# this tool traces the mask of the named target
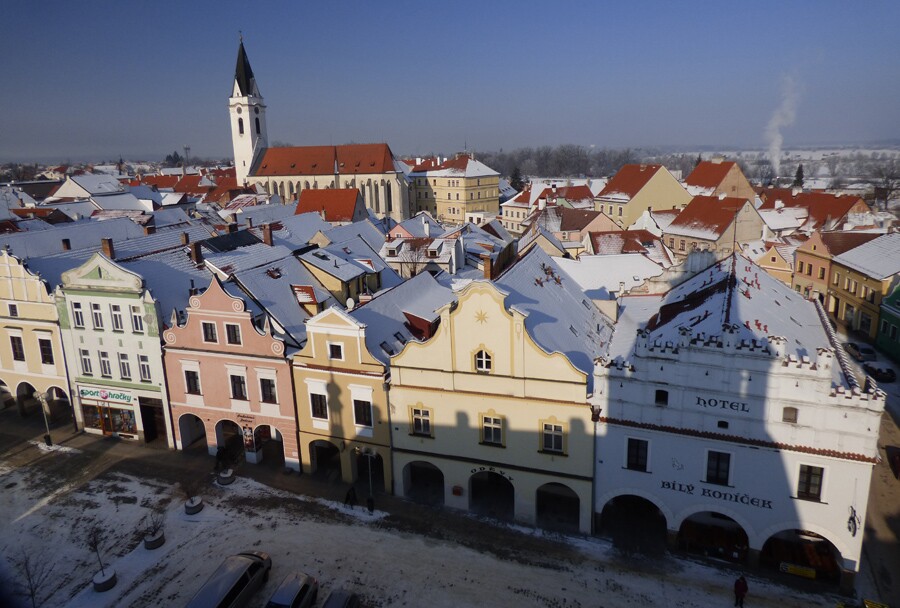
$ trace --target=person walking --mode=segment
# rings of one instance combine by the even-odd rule
[[[356,491],[354,486],[351,486],[348,490],[345,496],[345,505],[349,505],[353,509],[357,503],[357,496]]]
[[[735,581],[734,586],[735,602],[734,607],[744,607],[744,599],[748,591],[748,585],[744,576],[741,576]]]

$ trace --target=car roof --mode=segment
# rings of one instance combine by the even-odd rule
[[[243,572],[249,564],[263,559],[259,553],[247,552],[227,557],[198,591],[186,608],[204,608],[208,606],[213,607],[217,606],[220,597],[227,592],[235,582],[235,574]]]
[[[269,600],[271,602],[289,604],[294,598],[297,590],[304,584],[311,582],[311,577],[301,572],[292,572],[286,576]]]

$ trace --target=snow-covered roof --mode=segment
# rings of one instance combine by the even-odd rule
[[[263,243],[256,243],[249,245],[235,248],[229,251],[209,253],[204,249],[204,261],[221,273],[220,278],[224,279],[227,275],[267,265],[291,256],[293,248],[288,246],[278,245],[269,246]]]
[[[124,262],[118,262],[122,267],[141,276],[154,299],[158,301],[162,317],[167,323],[172,310],[183,311],[187,308],[192,288],[202,288],[208,286],[211,276],[210,272],[204,267],[197,268],[191,260],[185,248],[176,248],[164,252],[152,254]]]
[[[308,245],[310,241],[318,232],[329,229],[331,225],[314,212],[285,217],[277,220],[273,219],[258,223],[254,220],[254,228],[250,231],[259,238],[263,239],[263,224],[271,224],[273,245],[286,247],[295,250],[299,249]]]
[[[124,193],[111,194],[100,196],[92,196],[91,200],[99,209],[108,210],[133,210],[140,211],[149,210],[146,204],[142,203],[136,196],[129,192]]]
[[[85,174],[73,175],[68,178],[89,193],[93,195],[106,195],[125,191],[126,187],[121,184],[115,177],[108,175]]]
[[[641,254],[616,254],[614,255],[581,255],[578,260],[564,259],[556,259],[558,265],[573,278],[585,294],[593,300],[607,300],[621,294],[621,287],[628,291],[643,284],[649,278],[662,275],[664,268]]]
[[[525,315],[525,326],[529,334],[542,349],[549,353],[559,352],[564,354],[575,367],[587,375],[587,392],[593,391],[593,360],[606,352],[613,333],[613,324],[588,298],[575,280],[558,265],[556,261],[536,246],[495,281],[496,286],[508,294],[504,304],[509,308],[517,310]]]
[[[900,273],[900,233],[890,233],[876,238],[837,256],[833,258],[833,262],[841,264],[875,279],[882,280]]]
[[[339,243],[352,238],[357,237],[362,238],[373,250],[378,251],[385,241],[385,234],[370,220],[365,220],[334,227],[323,231],[324,236],[332,243]]]
[[[407,327],[407,313],[428,321],[434,321],[438,316],[435,311],[456,298],[450,289],[440,284],[426,271],[406,281],[380,293],[370,301],[357,307],[347,314],[366,327],[365,337],[367,349],[377,359],[387,366],[390,356],[400,352],[408,341],[416,339]]]
[[[287,205],[273,204],[258,204],[254,206],[244,207],[240,208],[240,213],[234,214],[235,221],[240,225],[251,220],[254,226],[258,226],[262,224],[280,220],[284,220],[294,215],[296,211],[296,201]],[[223,211],[219,214],[226,218],[234,213],[230,211]]]
[[[776,209],[759,209],[758,212],[767,226],[773,231],[777,231],[800,228],[807,220],[809,214],[807,208],[803,207],[783,207]]]
[[[184,210],[176,207],[177,208],[162,209],[152,212],[153,224],[157,230],[168,227],[192,223],[190,218]]]
[[[8,246],[11,253],[22,259],[56,254],[63,251],[62,240],[67,239],[72,250],[90,247],[98,248],[102,238],[112,238],[116,242],[144,236],[143,229],[127,218],[119,218],[102,222],[86,221],[58,224],[47,230],[31,233],[13,233],[0,235],[0,247]]]
[[[90,200],[78,200],[80,201],[56,202],[44,203],[39,206],[42,208],[54,208],[64,213],[75,221],[90,217],[97,208]]]

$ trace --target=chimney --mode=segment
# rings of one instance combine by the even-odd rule
[[[718,199],[721,201],[725,199],[726,197],[726,193],[722,192],[720,194],[719,192]]]
[[[195,265],[200,266],[203,262],[203,256],[200,242],[194,242],[190,244],[190,258]]]
[[[793,196],[797,196],[798,194],[802,193],[802,188],[798,187],[794,187],[791,192]]]
[[[102,238],[101,241],[101,248],[104,255],[111,260],[113,260],[115,256],[114,253],[113,239],[109,238]]]
[[[543,211],[546,207],[546,198],[542,197],[538,199],[538,209]]]
[[[184,245],[188,245],[190,242],[190,238],[188,232],[182,232],[181,237],[181,244]]]
[[[267,223],[262,225],[262,237],[263,243],[270,247],[273,246],[272,227],[271,223]]]
[[[483,263],[483,277],[488,280],[492,280],[492,276],[493,272],[491,256],[490,253],[482,253],[480,257]]]
[[[238,230],[238,224],[233,222],[228,224],[227,225],[227,233],[229,234],[233,234],[237,232]]]
[[[155,234],[156,228],[155,230],[155,226],[149,225],[145,225],[143,229],[145,235],[150,235]]]

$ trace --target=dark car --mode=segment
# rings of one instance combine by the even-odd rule
[[[858,361],[872,361],[876,360],[876,353],[874,349],[864,344],[859,344],[851,342],[847,342],[844,346],[847,353],[853,357]]]
[[[238,608],[246,606],[252,596],[268,579],[272,563],[269,555],[263,552],[251,551],[229,556],[224,561],[197,592],[188,604],[186,608]]]
[[[342,589],[338,589],[332,591],[326,599],[322,607],[323,608],[360,608],[360,602],[358,596],[354,593]]]
[[[265,608],[309,608],[315,604],[318,591],[318,584],[315,578],[299,572],[294,572],[287,576],[272,595]]]
[[[896,381],[896,372],[891,368],[882,368],[870,363],[866,363],[862,366],[865,373],[872,377],[876,382],[889,383]]]

